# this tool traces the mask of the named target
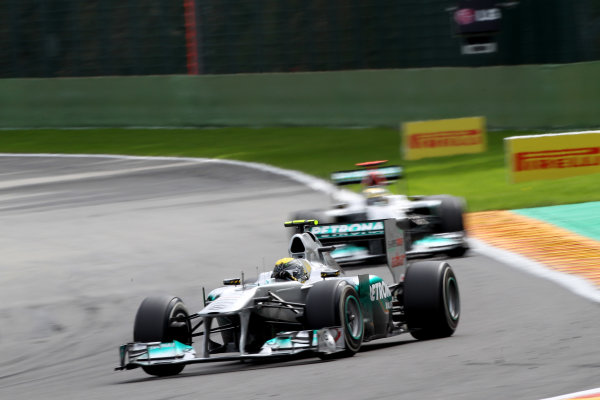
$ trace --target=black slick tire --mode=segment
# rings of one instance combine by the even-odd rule
[[[352,356],[358,352],[362,344],[364,332],[362,313],[358,294],[352,286],[341,280],[327,280],[316,283],[309,291],[306,302],[306,320],[308,329],[319,329],[329,327],[342,326],[344,331],[345,351],[327,354],[320,353],[319,357],[323,359],[329,359]]]
[[[465,210],[464,201],[462,198],[448,195],[436,195],[427,197],[428,200],[440,200],[441,202],[438,210],[441,222],[440,225],[440,233],[451,232],[460,232],[465,231],[463,215]]]
[[[447,262],[426,261],[413,263],[407,270],[404,283],[404,302],[407,324],[412,336],[420,340],[426,340],[451,336],[455,331],[458,325],[460,317],[460,298],[457,280],[453,271]]]
[[[177,341],[191,346],[191,327],[188,320],[184,320],[189,314],[184,304],[180,298],[171,296],[155,296],[144,299],[138,309],[135,320],[133,337],[135,342],[170,342]],[[184,369],[184,365],[178,364],[147,366],[142,367],[145,372],[151,375],[158,376],[166,376],[175,375],[179,373]]]

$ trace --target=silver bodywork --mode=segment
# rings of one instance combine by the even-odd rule
[[[120,347],[120,366],[116,369],[125,369],[166,364],[184,364],[268,357],[279,355],[291,355],[307,351],[322,353],[332,353],[344,351],[344,329],[340,326],[326,326],[308,330],[303,324],[307,295],[316,283],[326,280],[334,280],[357,289],[361,303],[365,308],[363,319],[370,329],[364,337],[365,341],[378,337],[395,335],[406,332],[405,324],[392,324],[393,304],[392,292],[397,286],[406,270],[404,251],[403,233],[396,225],[394,220],[380,221],[385,230],[380,233],[389,243],[386,249],[389,256],[389,266],[395,281],[394,285],[388,286],[376,275],[347,276],[330,254],[334,247],[324,247],[311,232],[297,233],[290,238],[289,257],[305,260],[310,269],[309,279],[304,282],[273,279],[270,272],[263,272],[253,282],[245,282],[243,277],[233,285],[222,286],[208,293],[204,309],[188,316],[199,332],[195,335],[201,337],[200,345],[196,347],[177,342],[128,343]],[[273,322],[284,328],[270,336],[264,336],[264,325]],[[263,322],[260,326],[255,321]]]

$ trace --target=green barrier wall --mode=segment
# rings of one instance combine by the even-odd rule
[[[200,126],[244,125],[249,126],[302,125],[339,126],[395,126],[404,121],[486,115],[490,129],[552,129],[594,127],[600,126],[600,62],[574,64],[473,68],[442,68],[403,70],[352,71],[313,73],[189,76],[158,76],[35,79],[0,79],[0,127],[9,128],[39,127]]]

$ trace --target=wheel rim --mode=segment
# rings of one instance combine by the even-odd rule
[[[459,297],[458,286],[456,280],[451,276],[446,283],[446,303],[448,311],[450,316],[454,321],[458,320],[460,313],[460,302]]]
[[[362,316],[360,308],[358,301],[355,297],[351,295],[346,298],[345,305],[345,310],[346,328],[351,337],[356,340],[360,339],[362,336],[362,331],[363,327],[362,320]]]
[[[187,318],[188,314],[184,310],[178,309],[170,318],[168,324],[168,330],[171,340],[175,340],[181,343],[190,345],[191,343],[190,327],[188,321],[178,321],[178,319]]]

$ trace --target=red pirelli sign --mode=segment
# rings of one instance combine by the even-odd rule
[[[588,174],[600,172],[600,131],[582,132],[505,138],[505,142],[510,182],[519,182],[543,179],[555,179],[584,174]]]
[[[410,147],[414,149],[425,148],[430,148],[460,146],[470,146],[484,143],[480,130],[473,129],[471,130],[438,132],[430,133],[418,133],[410,136]]]
[[[410,160],[431,157],[447,156],[458,154],[478,153],[485,150],[485,123],[484,118],[480,117],[464,118],[427,121],[411,122],[403,124],[404,149],[404,158]]]

